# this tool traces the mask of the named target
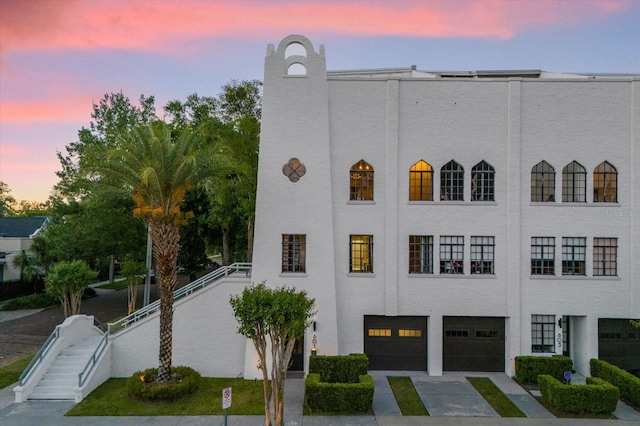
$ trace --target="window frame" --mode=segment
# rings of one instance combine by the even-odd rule
[[[530,271],[531,275],[555,275],[555,237],[535,236],[531,238],[531,266]]]
[[[454,160],[451,160],[440,168],[440,201],[464,201],[464,168]]]
[[[543,160],[532,167],[531,174],[531,202],[555,202],[555,177],[556,173],[554,168],[547,162]]]
[[[410,167],[409,178],[409,201],[433,201],[433,167],[428,163],[421,159]]]
[[[494,274],[495,254],[495,236],[470,236],[470,274]]]
[[[434,245],[433,236],[429,235],[409,235],[409,274],[433,274],[433,255]]]
[[[372,166],[364,160],[362,159],[350,167],[349,180],[350,178],[350,193],[349,197],[350,201],[370,201],[374,200],[374,170]]]
[[[361,234],[351,234],[349,240],[349,273],[373,273],[373,235]]]
[[[586,251],[587,247],[586,242],[586,237],[562,237],[562,276],[570,275],[581,276],[586,276]]]
[[[537,314],[531,314],[531,353],[556,353],[555,340],[555,330],[556,322],[555,315]]]
[[[562,202],[578,203],[582,203],[586,202],[586,169],[581,164],[576,161],[572,161],[563,168],[562,173]]]
[[[471,201],[495,201],[495,169],[490,164],[483,160],[471,168]]]
[[[460,275],[464,274],[464,236],[440,236],[439,253],[439,260],[440,258],[439,268],[440,274],[451,274]]]
[[[618,239],[613,237],[595,237],[593,240],[593,276],[617,276],[617,261]]]
[[[596,203],[607,202],[616,203],[618,202],[617,195],[618,171],[612,164],[607,161],[604,161],[595,167],[593,173],[593,202]],[[607,192],[607,185],[611,185],[609,190]],[[599,190],[602,195],[602,197],[599,196]]]
[[[306,234],[282,234],[281,271],[283,273],[306,273]]]

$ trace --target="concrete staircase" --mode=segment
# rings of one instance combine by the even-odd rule
[[[28,398],[34,400],[75,400],[75,389],[78,385],[78,376],[83,370],[102,339],[102,336],[96,335],[87,338],[77,344],[67,347],[60,352]]]

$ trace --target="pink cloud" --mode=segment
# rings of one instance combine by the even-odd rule
[[[474,37],[509,38],[521,31],[542,26],[572,24],[589,21],[636,6],[631,2],[622,0],[562,1],[499,1],[493,0],[453,1],[346,2],[337,0],[322,2],[285,1],[110,1],[35,0],[3,0],[0,18],[0,49],[4,52],[20,50],[86,48],[118,48],[162,51],[173,50],[196,38],[220,36],[251,37],[272,35],[293,30],[304,33],[331,33],[361,36]]]
[[[33,101],[15,101],[4,102],[0,103],[0,122],[4,123],[15,122],[35,121],[46,122],[72,122],[77,121],[83,117],[89,118],[92,96],[83,96],[72,98],[50,98]]]

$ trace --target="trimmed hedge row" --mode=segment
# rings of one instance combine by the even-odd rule
[[[555,355],[550,357],[542,356],[519,356],[515,357],[516,379],[522,383],[537,383],[539,375],[549,375],[561,381],[564,379],[564,372],[569,371],[573,371],[573,360],[569,357],[559,355]]]
[[[620,389],[601,379],[593,377],[587,377],[586,381],[586,385],[567,385],[562,383],[549,375],[539,375],[538,380],[543,402],[552,407],[560,413],[567,414],[601,414],[610,415],[615,411],[620,394]]]
[[[201,375],[190,367],[182,366],[176,366],[172,368],[172,381],[168,383],[158,384],[156,381],[158,372],[158,368],[152,368],[136,372],[127,380],[127,389],[130,397],[139,400],[154,402],[165,402],[174,401],[199,390]]]
[[[590,362],[591,375],[602,379],[619,388],[622,397],[636,407],[640,409],[640,379],[632,374],[618,367],[604,361],[597,359],[591,359]]]
[[[335,383],[359,383],[359,377],[368,373],[368,357],[364,354],[351,354],[347,356],[322,356],[320,355],[309,357],[309,374],[319,374],[322,378],[322,382]]]
[[[372,406],[374,391],[374,384],[371,375],[360,375],[358,383],[330,383],[321,381],[321,376],[316,373],[310,373],[305,380],[305,397],[306,403],[310,409],[320,411],[335,412],[363,413],[368,411]]]

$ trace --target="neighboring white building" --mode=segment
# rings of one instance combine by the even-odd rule
[[[13,265],[13,260],[24,251],[29,251],[32,244],[32,239],[44,230],[49,220],[47,216],[37,216],[35,217],[8,217],[0,218],[0,283],[20,280],[20,269]]]
[[[305,289],[316,301],[318,312],[314,330],[308,331],[301,353],[304,360],[315,343],[319,354],[368,353],[372,369],[426,370],[433,376],[448,370],[514,371],[514,358],[519,355],[569,354],[578,372],[589,373],[589,358],[600,357],[629,369],[640,369],[640,331],[630,327],[628,319],[640,317],[640,75],[553,74],[539,71],[424,72],[409,68],[339,71],[327,71],[324,46],[315,49],[307,38],[295,34],[268,48],[266,55],[252,281]],[[253,345],[247,343],[244,377],[258,376]]]

